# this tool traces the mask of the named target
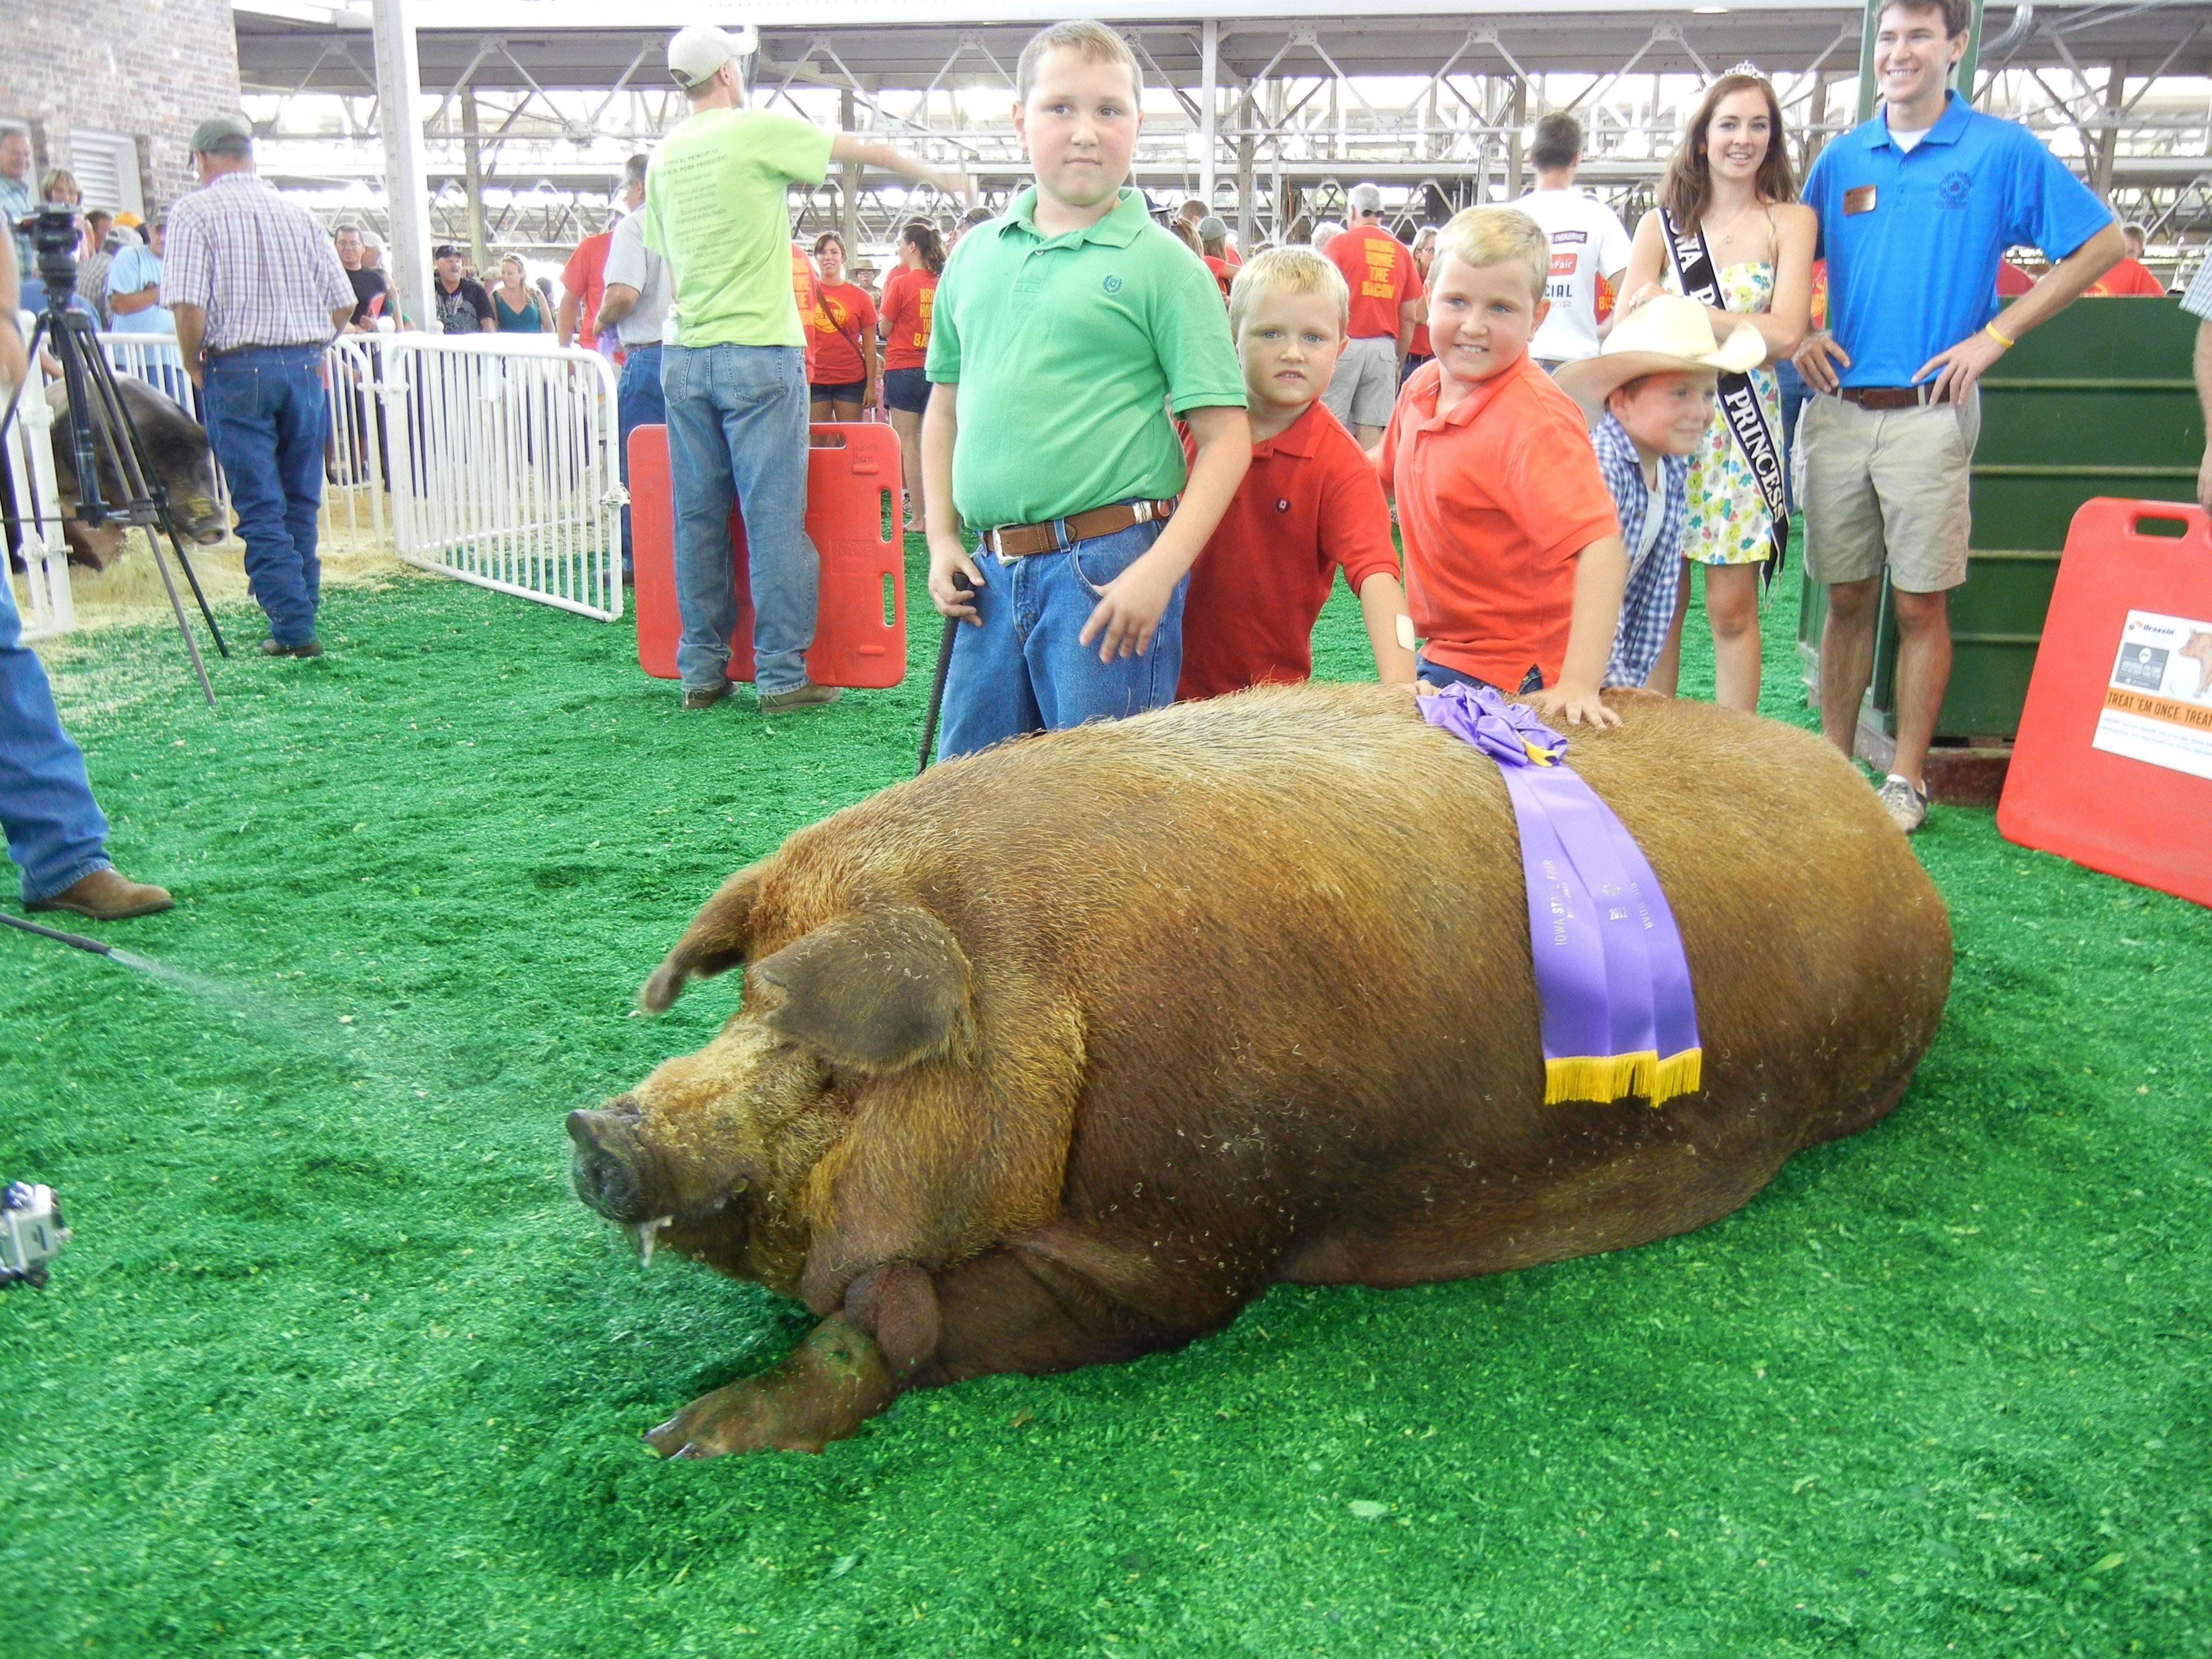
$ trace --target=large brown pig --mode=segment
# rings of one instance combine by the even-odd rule
[[[1547,1106],[1518,836],[1498,767],[1380,687],[1269,689],[1018,742],[942,766],[805,830],[719,890],[642,990],[647,1008],[666,1007],[689,979],[745,965],[741,1009],[703,1050],[668,1061],[606,1109],[571,1115],[578,1191],[599,1212],[682,1254],[804,1300],[823,1321],[777,1370],[702,1396],[647,1437],[665,1455],[822,1447],[911,1387],[1126,1359],[1213,1332],[1274,1282],[1409,1285],[1619,1249],[1700,1226],[1741,1206],[1800,1148],[1867,1127],[1893,1107],[1941,1019],[1951,966],[1948,915],[1932,885],[1850,765],[1805,732],[1708,706],[1620,693],[1619,730],[1573,734],[1571,760],[1634,833],[1670,898],[1694,978],[1705,1087],[1655,1109],[1640,1101]]]

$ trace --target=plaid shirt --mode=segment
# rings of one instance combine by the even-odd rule
[[[19,180],[0,173],[0,216],[13,234],[15,241],[19,280],[27,280],[37,275],[29,235],[15,228],[18,221],[32,213],[35,202],[28,179]]]
[[[2183,309],[2202,319],[2212,320],[2212,258],[2208,258],[2197,271],[2182,301]]]
[[[163,306],[191,305],[206,311],[204,349],[209,355],[252,346],[322,345],[334,337],[331,312],[353,310],[356,296],[330,240],[304,209],[285,201],[259,177],[243,171],[228,173],[179,199],[169,210],[161,296]]]
[[[1592,442],[1620,520],[1622,538],[1632,560],[1615,638],[1602,684],[1607,686],[1643,686],[1659,654],[1672,622],[1681,578],[1680,542],[1686,514],[1687,457],[1662,454],[1659,459],[1662,508],[1657,535],[1640,558],[1650,495],[1634,442],[1615,416],[1607,411],[1592,431]]]

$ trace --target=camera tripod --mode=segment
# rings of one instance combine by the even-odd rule
[[[170,514],[165,490],[142,436],[123,401],[116,374],[98,341],[95,318],[69,308],[76,281],[76,220],[73,210],[48,207],[27,220],[46,301],[27,344],[33,366],[43,345],[60,364],[68,400],[68,441],[76,477],[76,518],[92,528],[116,521],[143,531],[200,688],[210,707],[216,703],[212,688],[161,542],[165,537],[181,566],[220,654],[230,655]],[[0,414],[0,437],[3,437],[33,376],[28,372]],[[11,500],[0,501],[10,543],[23,521]],[[111,480],[117,499],[111,504],[104,495]],[[41,507],[34,503],[33,529]]]

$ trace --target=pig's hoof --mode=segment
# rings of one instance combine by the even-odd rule
[[[896,1388],[874,1342],[839,1319],[832,1318],[816,1328],[781,1366],[763,1375],[702,1395],[666,1422],[647,1432],[647,1439],[663,1457],[703,1458],[734,1452],[774,1449],[820,1452],[830,1440],[848,1437],[893,1397]]]

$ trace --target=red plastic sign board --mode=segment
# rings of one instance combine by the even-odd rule
[[[2058,854],[2087,866],[2212,907],[2212,520],[2195,506],[2101,498],[2085,502],[2071,523],[1996,821],[2012,842]]]
[[[902,477],[899,441],[891,427],[878,423],[814,425],[808,456],[807,531],[820,556],[815,641],[805,658],[810,679],[826,685],[880,689],[899,684],[906,667],[902,544],[897,527]],[[665,427],[648,424],[634,429],[629,441],[635,616],[640,665],[651,677],[674,679],[680,627],[674,580],[673,515]],[[734,510],[728,523],[738,613],[726,672],[732,681],[754,678],[752,610],[743,520]]]

